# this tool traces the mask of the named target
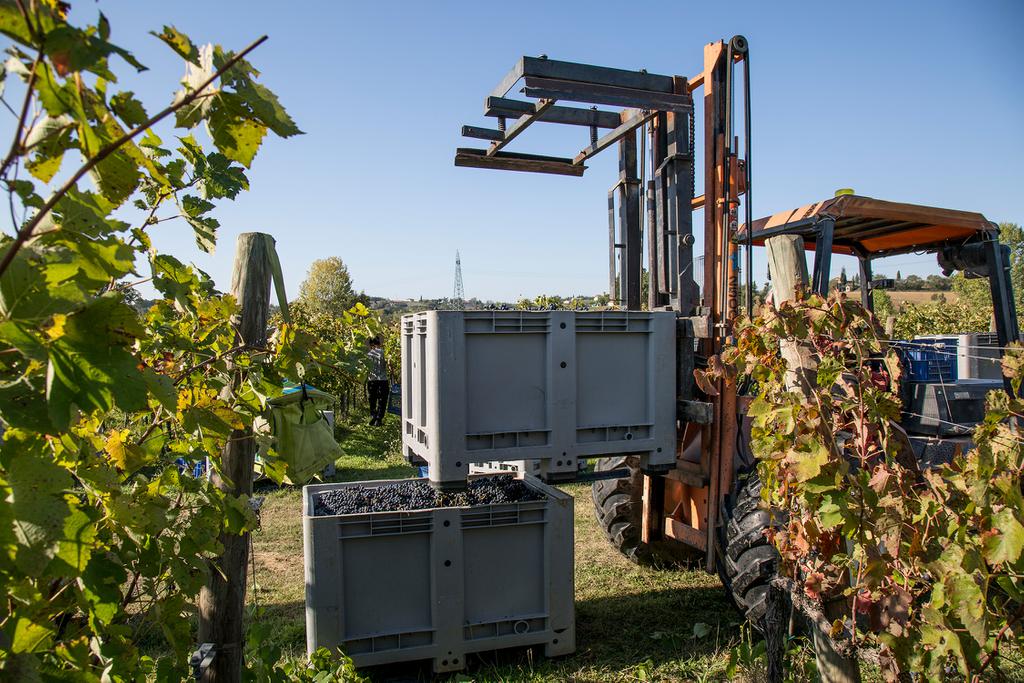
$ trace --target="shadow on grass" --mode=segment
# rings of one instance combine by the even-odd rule
[[[695,587],[671,590],[662,590],[581,600],[576,603],[576,653],[564,657],[545,659],[542,647],[509,649],[467,655],[467,669],[462,673],[476,682],[527,680],[531,679],[596,681],[620,679],[641,666],[657,671],[671,669],[676,676],[689,680],[688,672],[698,675],[712,667],[738,638],[742,617],[736,612],[720,589]],[[433,677],[429,659],[367,668],[360,671],[375,683],[399,683],[454,679],[456,674]],[[283,647],[291,649],[304,647],[304,628],[279,632],[288,641],[278,640]],[[284,621],[305,605],[291,603],[270,608],[264,615]],[[695,636],[694,624],[705,624],[697,630],[701,635]]]

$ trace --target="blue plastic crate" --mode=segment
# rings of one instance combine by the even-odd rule
[[[949,383],[956,382],[958,378],[957,349],[957,338],[926,338],[905,342],[896,342],[896,346],[900,349],[906,359],[908,372],[905,381],[916,383]]]
[[[391,385],[390,389],[387,412],[394,414],[401,417],[402,413],[401,390],[401,386],[398,382]]]

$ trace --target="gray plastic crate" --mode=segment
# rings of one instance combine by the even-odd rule
[[[1001,355],[997,335],[992,333],[972,333],[958,335],[958,379],[987,379],[1002,380]]]
[[[568,654],[575,650],[573,554],[573,498],[528,475],[518,475],[529,487],[544,494],[543,500],[516,503],[332,516],[311,517],[318,492],[353,486],[378,486],[396,483],[392,480],[304,486],[303,495],[307,651],[311,653],[320,647],[342,648],[359,667],[431,658],[435,672],[463,669],[467,653],[543,644],[545,656]]]
[[[407,457],[420,457],[428,463],[431,481],[441,484],[465,481],[470,463],[539,459],[541,475],[554,478],[571,477],[578,471],[578,459],[621,453],[638,454],[644,467],[674,465],[676,432],[675,379],[675,314],[671,312],[473,311],[431,311],[402,317],[403,447]]]

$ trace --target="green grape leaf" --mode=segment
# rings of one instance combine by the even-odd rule
[[[215,151],[206,157],[199,187],[201,196],[206,199],[214,199],[221,198],[234,199],[240,191],[249,189],[249,184],[242,168],[231,164],[231,162],[225,155]]]
[[[125,123],[133,128],[146,122],[149,118],[141,102],[135,98],[134,93],[130,91],[117,93],[110,101],[110,108]]]
[[[985,597],[974,577],[966,573],[946,577],[947,595],[955,613],[977,643],[984,644],[986,639],[985,608]]]
[[[80,312],[68,317],[64,329],[66,333],[51,344],[47,372],[47,400],[51,421],[60,428],[66,428],[70,422],[73,406],[88,411],[96,409],[108,410],[115,405],[126,411],[142,409],[146,406],[146,386],[136,358],[123,347],[143,333],[140,321],[131,308],[114,296],[105,296],[95,301]]]
[[[70,514],[65,518],[63,533],[58,542],[58,548],[55,556],[47,569],[46,574],[50,576],[65,576],[69,574],[75,576],[83,572],[90,558],[96,543],[96,526],[87,513],[73,504]]]
[[[45,115],[30,129],[25,139],[24,144],[26,148],[31,149],[31,157],[25,166],[32,175],[44,183],[48,183],[60,169],[65,151],[77,147],[77,143],[72,139],[72,120],[65,115],[55,118]]]
[[[27,381],[20,381],[0,385],[0,412],[3,416],[3,420],[11,427],[42,433],[49,433],[54,429],[46,412],[40,411],[39,407],[44,404],[46,399],[44,391],[40,388]]]
[[[260,122],[247,118],[243,118],[223,104],[229,94],[223,94],[218,97],[219,102],[211,108],[208,121],[210,133],[216,148],[229,159],[249,168],[267,131],[266,126]]]
[[[80,100],[72,80],[61,81],[47,63],[40,63],[36,69],[37,75],[35,86],[39,99],[48,115],[54,119],[77,110]]]
[[[280,103],[276,95],[266,87],[251,79],[260,73],[244,58],[237,61],[222,77],[223,82],[235,91],[231,108],[235,114],[259,121],[277,135],[281,137],[288,137],[302,133],[293,120]],[[234,52],[226,52],[218,47],[213,50],[212,66],[219,69],[234,56]]]
[[[17,4],[12,0],[1,0],[0,5],[0,32],[7,37],[24,45],[29,46],[33,45],[32,32],[25,20]],[[48,7],[43,10],[48,12]]]
[[[120,603],[122,598],[121,587],[127,579],[124,567],[105,554],[96,552],[90,559],[82,576],[79,580],[79,586],[91,607],[90,621],[94,619],[101,625],[106,625],[113,621],[120,611]]]
[[[181,201],[182,209],[186,215],[193,217],[197,217],[213,209],[214,205],[210,202],[192,195],[185,195]]]
[[[10,454],[19,444],[7,442],[5,446],[5,461],[14,535],[19,543],[15,560],[18,569],[30,575],[39,576],[56,553],[65,527],[65,521],[72,511],[61,494],[72,485],[71,478],[65,469],[55,464],[41,447],[29,443],[24,452]]]
[[[210,254],[214,253],[216,244],[216,231],[220,224],[216,219],[209,217],[194,217],[186,214],[184,217],[187,223],[193,228],[196,244],[203,251]]]
[[[164,297],[174,300],[187,309],[191,308],[189,295],[193,288],[198,286],[198,279],[193,268],[182,263],[172,256],[165,254],[160,254],[151,259],[151,266],[154,286]]]
[[[255,515],[249,504],[248,496],[243,495],[238,497],[230,496],[225,497],[224,502],[224,509],[225,513],[224,522],[224,530],[230,534],[240,534],[253,528],[255,521]]]
[[[63,273],[58,274],[62,264],[43,266],[33,261],[31,253],[23,250],[16,255],[7,268],[0,276],[0,315],[3,319],[30,322],[42,321],[57,313],[68,312],[80,305],[84,298],[78,287],[65,282],[66,278]]]
[[[303,133],[280,103],[276,95],[263,85],[247,79],[244,83],[233,83],[235,90],[244,100],[258,120],[278,136],[283,137],[289,137]]]
[[[808,450],[795,451],[792,456],[794,460],[792,467],[793,472],[798,482],[803,482],[816,478],[821,472],[821,467],[829,461],[829,451],[824,445],[817,441],[810,441]]]
[[[15,612],[11,617],[14,626],[7,626],[11,634],[10,649],[11,653],[30,653],[45,649],[49,644],[55,631],[54,626],[43,617],[32,618]]]
[[[123,149],[118,149],[109,155],[90,170],[90,176],[104,195],[118,205],[124,202],[137,188],[141,177],[137,167],[128,156]],[[83,152],[91,157],[96,154],[102,146],[99,138],[91,130],[88,126],[79,126],[79,136],[83,141]]]
[[[76,258],[70,258],[62,263],[54,263],[49,266],[50,275],[62,281],[78,278],[85,289],[101,287],[112,279],[117,280],[134,271],[134,251],[125,242],[113,236],[98,240],[89,239],[74,233],[60,231],[49,241],[62,243]]]
[[[171,378],[157,372],[151,368],[145,368],[143,374],[147,387],[149,391],[165,409],[172,413],[176,412],[177,406],[177,391]]]
[[[55,222],[67,231],[78,232],[91,237],[96,237],[113,232],[120,232],[128,229],[129,224],[109,217],[110,213],[117,208],[115,204],[109,201],[102,195],[73,188],[57,202],[54,208]]]
[[[30,327],[19,322],[13,321],[0,322],[0,340],[12,348],[16,349],[27,359],[42,362],[46,361],[46,350],[43,344]]]
[[[820,521],[824,528],[833,528],[842,523],[843,519],[841,509],[834,501],[832,495],[825,495],[822,499],[822,504],[818,511],[818,516]]]
[[[150,32],[150,34],[158,38],[166,44],[175,52],[184,59],[192,64],[199,65],[199,51],[188,36],[178,30],[174,27],[165,25],[160,33]]]

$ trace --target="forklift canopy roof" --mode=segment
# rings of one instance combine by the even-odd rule
[[[856,255],[860,254],[875,257],[917,251],[935,250],[950,242],[965,241],[978,233],[997,229],[994,224],[978,213],[886,201],[858,195],[842,195],[792,210],[782,212],[754,221],[753,243],[762,246],[766,238],[781,234],[798,234],[806,236],[805,247],[813,250],[815,243],[816,224],[827,217],[835,220],[832,252]],[[746,240],[746,226],[741,226],[734,239],[741,244]]]

